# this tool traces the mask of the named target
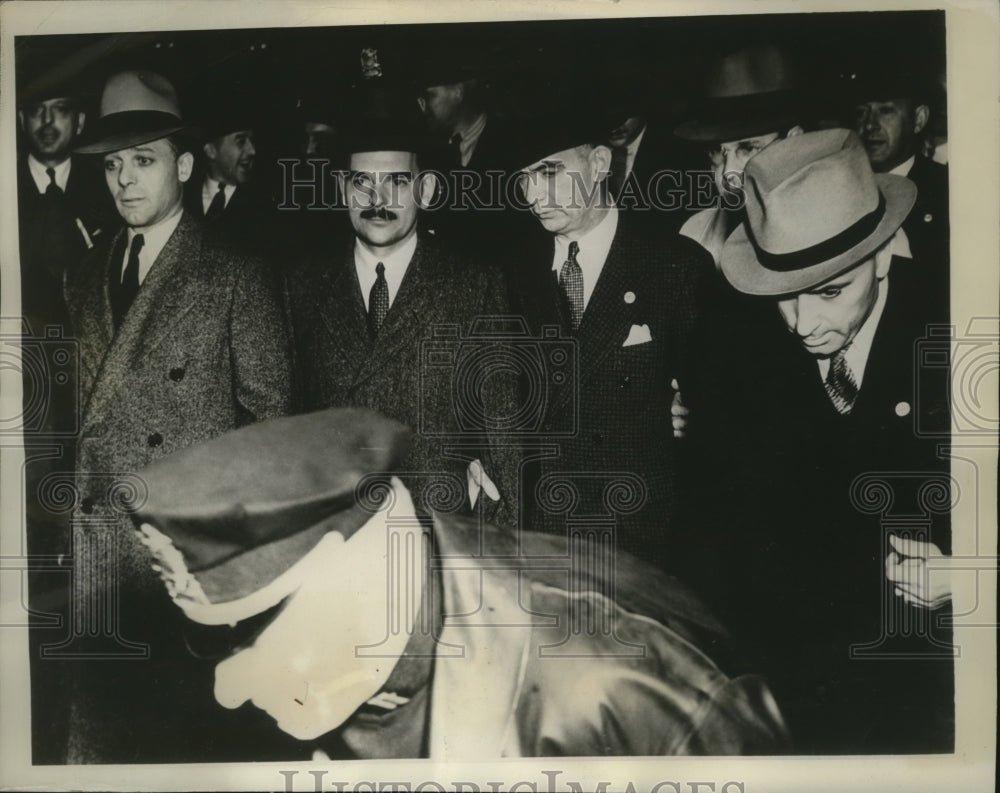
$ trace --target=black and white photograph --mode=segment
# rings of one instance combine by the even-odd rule
[[[996,750],[997,465],[1000,377],[1000,8],[991,3],[509,2],[26,2],[0,4],[0,315],[0,596],[0,789],[368,791],[373,790],[710,792],[993,789]]]

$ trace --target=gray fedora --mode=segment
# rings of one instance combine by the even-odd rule
[[[729,236],[721,253],[721,270],[735,289],[750,295],[774,296],[800,292],[817,286],[863,262],[894,235],[910,211],[916,198],[916,185],[905,177],[873,173],[863,146],[855,132],[843,129],[829,129],[786,138],[770,145],[748,162],[744,175],[747,220]]]
[[[177,133],[198,137],[200,130],[182,121],[177,94],[172,84],[163,76],[150,71],[123,71],[110,77],[104,87],[100,103],[99,118],[91,127],[87,142],[75,149],[80,154],[103,154],[142,144]]]

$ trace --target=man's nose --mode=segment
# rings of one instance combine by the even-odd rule
[[[42,105],[42,124],[47,125],[52,123],[54,119],[54,112],[52,108]]]
[[[255,156],[256,152],[254,141],[248,139],[245,144],[244,151],[245,156]]]
[[[798,295],[794,301],[795,323],[795,332],[801,338],[808,338],[817,328],[820,322],[817,303],[811,295]]]
[[[123,163],[121,167],[118,171],[118,176],[117,181],[120,186],[125,187],[131,184],[135,181],[133,168],[128,163]]]
[[[866,131],[878,129],[877,117],[876,113],[873,112],[871,108],[866,108],[862,111],[861,128]]]

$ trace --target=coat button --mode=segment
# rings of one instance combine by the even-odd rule
[[[911,407],[909,403],[905,401],[901,401],[895,405],[895,412],[898,417],[905,417],[909,415],[911,411]]]
[[[926,213],[923,218],[924,223],[930,223],[933,219],[933,215],[930,213]]]
[[[184,368],[176,367],[171,369],[169,373],[169,377],[172,381],[177,382],[184,378],[185,372]]]
[[[159,432],[154,432],[148,436],[147,440],[148,446],[155,448],[161,446],[163,442],[163,437]]]
[[[92,514],[94,510],[94,501],[90,498],[84,498],[81,503],[80,510],[85,514]]]

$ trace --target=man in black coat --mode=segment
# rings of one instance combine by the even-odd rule
[[[347,406],[371,408],[404,423],[414,430],[405,479],[422,506],[443,511],[465,511],[478,501],[497,523],[511,523],[515,502],[511,449],[488,423],[494,418],[510,415],[516,394],[514,380],[505,385],[503,376],[477,379],[483,366],[489,366],[489,340],[469,336],[484,330],[476,318],[507,313],[505,288],[498,271],[458,255],[441,240],[418,232],[420,206],[429,203],[435,187],[434,178],[419,174],[418,150],[424,144],[416,118],[394,109],[388,117],[356,118],[344,145],[350,153],[343,193],[354,233],[347,244],[337,241],[296,263],[288,273],[289,299],[305,410]]]
[[[727,280],[749,299],[710,319],[699,347],[699,373],[685,393],[691,409],[688,439],[693,446],[699,491],[686,511],[685,553],[673,563],[718,609],[725,623],[757,649],[799,750],[811,753],[950,752],[953,740],[951,643],[939,626],[948,596],[902,580],[911,568],[923,573],[930,558],[948,550],[948,467],[932,436],[949,428],[946,393],[917,370],[917,354],[929,322],[948,319],[926,304],[909,262],[892,256],[893,241],[916,196],[913,184],[903,177],[872,174],[859,138],[848,130],[827,130],[779,141],[757,155],[746,167],[748,223],[738,227],[723,248],[722,267]]]
[[[535,374],[525,379],[526,393],[540,401],[543,417],[531,442],[541,447],[552,443],[551,451],[539,451],[525,469],[523,523],[551,531],[565,531],[569,522],[590,518],[615,529],[616,547],[659,560],[670,533],[675,501],[675,446],[670,420],[673,380],[682,376],[703,284],[713,270],[708,256],[688,240],[649,239],[608,200],[605,182],[612,154],[605,143],[606,119],[594,119],[590,127],[576,114],[564,112],[533,121],[532,151],[522,171],[521,188],[527,205],[542,227],[508,263],[515,311],[523,317],[551,364],[540,382]],[[569,364],[558,362],[559,346],[568,344]]]

